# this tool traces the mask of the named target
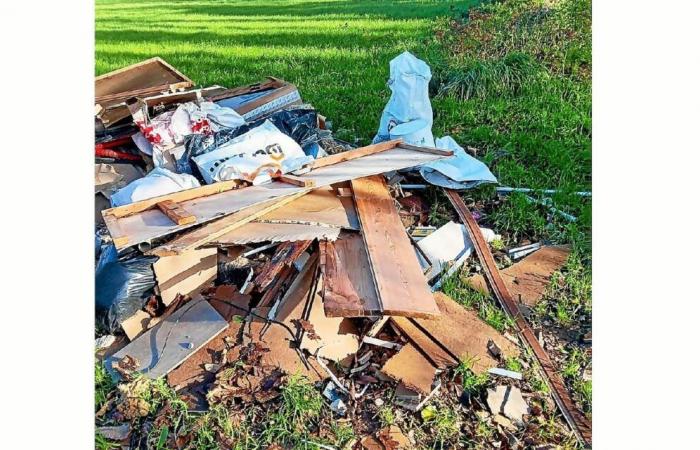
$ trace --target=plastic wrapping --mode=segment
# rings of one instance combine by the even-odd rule
[[[120,323],[130,317],[143,307],[148,298],[152,294],[155,283],[155,276],[151,266],[159,258],[139,256],[119,261],[116,250],[113,245],[104,250],[97,265],[95,284],[95,300],[98,317],[111,334],[119,331]]]
[[[115,192],[110,198],[113,207],[121,206],[145,199],[159,196],[192,188],[200,187],[200,183],[196,178],[188,174],[182,174],[174,173],[165,168],[159,167],[148,173],[145,177],[137,179]]]
[[[423,61],[406,51],[390,61],[390,76],[387,84],[392,92],[391,96],[382,113],[378,130],[373,143],[389,140],[392,129],[397,125],[418,120],[425,121],[420,123],[421,145],[434,146],[432,134],[433,114],[428,92],[428,85],[432,75],[429,66]]]
[[[317,111],[311,108],[303,107],[282,110],[270,115],[267,119],[263,119],[244,125],[232,130],[225,130],[209,135],[190,135],[185,138],[185,150],[175,163],[177,172],[195,175],[203,182],[206,178],[199,173],[197,166],[192,159],[215,150],[232,140],[263,124],[267,120],[274,124],[281,132],[290,137],[301,146],[304,153],[313,157],[317,157],[319,149],[317,144],[322,140],[328,140],[331,136],[331,131],[317,129]]]

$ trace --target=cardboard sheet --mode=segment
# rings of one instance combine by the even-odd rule
[[[199,250],[191,250],[180,255],[162,257],[154,263],[153,267],[163,303],[167,306],[176,298],[177,294],[188,295],[214,280],[217,274],[217,248],[206,248]]]

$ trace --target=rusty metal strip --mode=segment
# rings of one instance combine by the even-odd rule
[[[481,263],[485,268],[486,279],[494,294],[503,308],[514,321],[522,338],[530,346],[544,373],[546,382],[549,386],[558,407],[579,440],[587,447],[591,447],[592,431],[591,422],[576,407],[568,392],[562,379],[551,360],[540,344],[531,328],[520,312],[519,308],[507,288],[501,276],[489,247],[484,238],[476,221],[472,216],[456,190],[444,189],[445,193],[465,225]]]

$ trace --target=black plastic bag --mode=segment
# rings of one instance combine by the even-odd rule
[[[305,107],[280,110],[269,116],[233,129],[222,130],[211,135],[204,135],[198,134],[186,136],[184,144],[185,150],[182,155],[176,162],[176,169],[178,173],[187,173],[199,178],[200,182],[204,181],[199,172],[197,167],[192,158],[212,151],[224,144],[245,133],[269,120],[283,133],[295,140],[302,148],[307,155],[317,157],[318,147],[318,142],[323,139],[328,139],[331,135],[330,131],[317,128],[317,111],[312,108]]]
[[[152,295],[155,284],[155,276],[151,265],[157,261],[157,257],[138,256],[121,260],[116,259],[116,250],[105,249],[97,265],[95,285],[95,300],[98,319],[111,334],[119,330],[121,322],[132,316],[144,306],[149,296]]]

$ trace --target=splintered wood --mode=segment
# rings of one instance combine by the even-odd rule
[[[357,212],[366,246],[379,300],[384,314],[390,315],[416,317],[430,317],[440,314],[439,310],[432,296],[408,236],[402,224],[393,199],[382,176],[372,176],[351,181]]]

